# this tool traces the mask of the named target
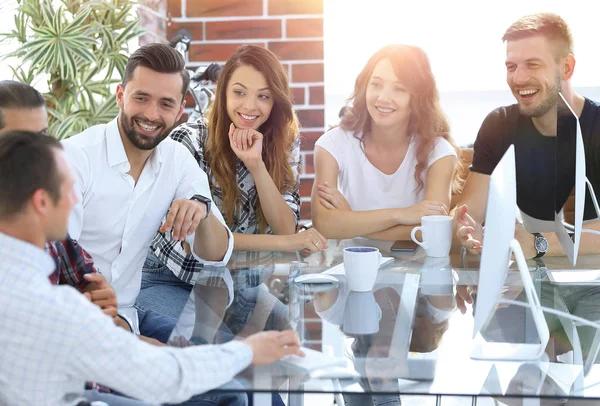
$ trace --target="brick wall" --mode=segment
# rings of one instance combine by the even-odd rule
[[[167,0],[167,38],[172,38],[179,29],[184,28],[192,33],[193,40],[190,50],[188,63],[191,68],[215,62],[224,63],[238,46],[245,43],[258,44],[267,48],[277,55],[287,70],[293,95],[293,99],[302,127],[302,168],[301,179],[302,219],[310,219],[310,193],[314,176],[313,157],[312,153],[315,141],[325,131],[324,104],[323,24],[323,0]]]
[[[139,39],[139,46],[155,42],[164,42],[167,34],[167,0],[140,0],[137,12],[139,18],[140,26],[146,31]]]

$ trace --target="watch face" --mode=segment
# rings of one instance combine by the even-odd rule
[[[548,244],[547,240],[543,237],[536,237],[535,242],[535,247],[538,252],[546,252],[548,248]]]

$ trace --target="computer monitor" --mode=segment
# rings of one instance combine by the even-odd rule
[[[572,265],[576,265],[584,216],[586,192],[586,168],[585,153],[580,123],[578,117],[560,92],[557,107],[557,142],[555,190],[555,210],[556,214],[555,225],[555,232],[564,250]],[[572,190],[574,190],[575,205],[574,210],[574,224],[568,226],[564,221],[563,210]],[[570,232],[574,233],[572,238]]]
[[[540,306],[539,299],[532,282],[524,256],[518,241],[514,238],[515,226],[513,219],[517,210],[516,191],[515,153],[511,144],[490,177],[483,244],[475,309],[472,358],[496,360],[539,360],[543,354],[549,339],[549,331]],[[501,291],[505,283],[510,260],[513,252],[519,269],[524,290],[533,315],[533,320],[540,339],[539,343],[519,343],[487,342],[481,333],[493,314],[497,304],[502,302]]]
[[[573,266],[576,264],[584,219],[589,220],[600,217],[600,210],[593,189],[586,176],[586,160],[581,128],[578,117],[563,95],[559,93],[557,108],[556,154],[554,202],[555,212],[554,221],[546,221],[533,218],[521,211],[521,215],[525,229],[529,232],[534,233],[554,232]],[[564,217],[564,209],[572,191],[574,191],[574,224],[566,224]],[[586,192],[586,183],[588,187]]]

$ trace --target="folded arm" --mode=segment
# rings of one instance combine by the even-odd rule
[[[448,156],[438,160],[430,166],[427,172],[426,179],[426,186],[425,190],[424,201],[431,201],[442,202],[446,207],[450,208],[451,196],[451,187],[454,171],[456,164],[456,158],[452,156]],[[414,225],[400,225],[375,233],[366,236],[367,238],[383,240],[410,240],[412,231]]]
[[[425,198],[421,203],[407,208],[386,209],[363,211],[354,211],[348,208],[328,208],[319,192],[319,184],[337,185],[339,167],[334,157],[321,147],[315,147],[315,163],[316,175],[312,195],[312,216],[315,226],[328,238],[353,238],[359,236],[385,240],[408,239],[413,226],[418,224],[422,215],[445,214],[450,201],[450,188],[456,157],[444,157],[432,164],[428,171]]]

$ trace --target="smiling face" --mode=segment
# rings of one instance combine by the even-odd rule
[[[163,140],[167,137],[176,124],[183,112],[184,105],[182,92],[183,80],[180,73],[160,73],[139,65],[135,70],[133,76],[127,83],[124,89],[120,84],[117,89],[117,100],[120,110],[119,123],[122,132],[135,147],[142,150],[152,150]]]
[[[506,60],[507,78],[507,83],[518,103],[521,114],[533,117],[541,117],[557,104],[558,93],[561,89],[561,74],[559,66],[555,58],[555,49],[545,37],[538,35],[530,37],[507,42],[507,56]]]
[[[374,125],[384,128],[390,128],[404,125],[408,120],[410,116],[410,95],[405,88],[399,81],[391,63],[388,59],[383,59],[376,64],[367,86],[366,95],[366,99],[367,109]]]
[[[242,65],[233,72],[227,85],[226,96],[226,103],[227,113],[234,125],[238,128],[258,130],[262,124],[267,121],[271,113],[274,103],[272,95],[267,81],[263,74],[249,65]]]

